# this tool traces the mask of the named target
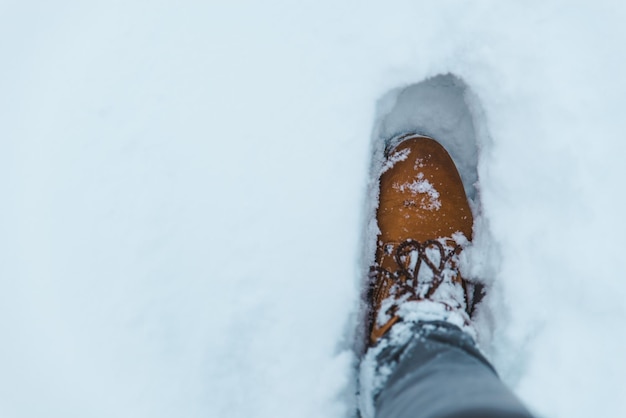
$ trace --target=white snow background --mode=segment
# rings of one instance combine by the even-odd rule
[[[626,3],[619,1],[223,1],[1,1],[0,9],[0,417],[44,417],[350,417],[353,412],[354,357],[350,347],[358,300],[371,138],[380,99],[392,91],[448,71],[463,79],[481,102],[487,132],[478,155],[482,214],[478,221],[489,239],[478,239],[472,255],[477,268],[494,273],[495,281],[488,302],[495,313],[486,349],[504,379],[539,417],[626,417],[626,281],[624,277],[626,109]]]

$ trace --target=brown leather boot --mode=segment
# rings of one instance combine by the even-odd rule
[[[426,301],[439,310],[461,313],[464,321],[469,322],[470,308],[470,297],[475,300],[472,286],[461,277],[458,268],[458,255],[464,246],[472,237],[473,218],[460,176],[451,158],[444,148],[433,139],[415,134],[407,134],[392,140],[396,145],[385,151],[386,159],[380,178],[380,190],[377,220],[380,232],[377,238],[375,264],[371,269],[369,300],[370,306],[370,345],[374,345],[403,316],[401,308],[411,305],[420,309],[427,306],[419,302]]]

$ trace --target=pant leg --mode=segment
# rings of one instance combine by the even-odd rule
[[[454,325],[441,321],[416,323],[415,336],[402,350],[391,350],[386,353],[381,353],[381,361],[389,361],[397,364],[376,399],[376,418],[531,418],[530,413],[504,384],[500,380],[492,366],[480,353],[471,337]]]

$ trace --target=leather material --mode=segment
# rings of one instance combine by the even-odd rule
[[[393,315],[384,325],[377,324],[376,317],[383,301],[389,297],[395,282],[402,278],[382,278],[380,272],[395,272],[398,268],[396,250],[404,241],[417,241],[432,246],[434,239],[450,244],[453,249],[457,244],[452,238],[455,234],[462,233],[467,240],[471,240],[472,234],[473,218],[460,176],[452,159],[445,149],[434,139],[417,135],[408,135],[392,149],[386,152],[386,160],[380,180],[379,204],[376,215],[380,232],[377,238],[376,265],[378,275],[374,277],[370,294],[371,313],[370,322],[370,344],[373,345],[399,318]],[[463,281],[460,275],[452,280],[459,283]],[[409,299],[418,299],[416,294]]]

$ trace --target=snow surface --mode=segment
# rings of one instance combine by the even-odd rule
[[[539,417],[626,416],[626,332],[626,286],[622,265],[626,227],[623,217],[626,139],[626,58],[623,52],[626,3],[615,1],[390,1],[386,2],[276,1],[8,1],[0,3],[0,190],[3,200],[0,219],[0,417],[349,417],[354,411],[355,358],[352,349],[354,322],[358,316],[371,140],[380,130],[382,110],[397,103],[398,93],[434,75],[452,73],[467,83],[480,106],[478,166],[480,209],[473,249],[467,255],[472,272],[493,283],[481,318],[482,344],[503,378]]]

